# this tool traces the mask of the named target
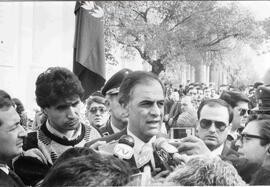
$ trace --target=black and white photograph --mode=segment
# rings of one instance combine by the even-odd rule
[[[245,186],[270,185],[270,1],[68,1],[18,0],[16,1],[0,1],[0,187],[29,187],[140,186]]]

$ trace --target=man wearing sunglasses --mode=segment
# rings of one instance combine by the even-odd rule
[[[94,94],[89,97],[86,102],[86,114],[85,114],[87,119],[91,125],[98,129],[104,126],[105,126],[106,122],[108,119],[109,115],[105,105],[105,99],[101,94],[99,95],[94,95]]]
[[[182,139],[178,147],[179,152],[189,155],[200,154],[209,154],[213,156],[221,155],[224,145],[224,143],[227,137],[228,133],[230,129],[229,125],[233,118],[233,113],[231,107],[224,101],[220,99],[210,99],[202,102],[199,107],[197,113],[198,119],[198,123],[197,128],[196,137],[189,136]]]
[[[241,93],[236,91],[224,91],[219,98],[225,101],[232,107],[233,111],[233,119],[231,125],[231,129],[227,138],[229,142],[236,140],[239,135],[239,132],[244,128],[249,116],[250,112],[248,105],[249,105],[249,101],[248,97]]]

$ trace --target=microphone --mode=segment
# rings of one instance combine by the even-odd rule
[[[134,141],[133,137],[132,137],[128,135],[123,135],[119,140],[117,144],[115,146],[113,152],[114,156],[115,156],[123,160],[130,160],[134,154],[134,150],[133,149],[134,145]]]
[[[181,156],[178,152],[177,148],[167,142],[166,138],[162,137],[161,137],[157,139],[153,144],[154,147],[158,156],[162,162],[163,167],[167,170],[173,171],[171,166],[176,166],[181,163]]]

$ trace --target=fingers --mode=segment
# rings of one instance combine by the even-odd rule
[[[193,136],[188,136],[181,139],[182,142],[195,142],[193,143],[197,142],[200,142],[202,140],[197,137]]]
[[[198,144],[191,142],[184,142],[180,144],[177,148],[179,153],[183,153],[189,155],[194,154],[195,150],[197,146],[196,145]]]
[[[95,149],[93,150],[98,150],[99,146],[107,144],[106,143],[106,141],[98,141],[96,142],[89,147],[90,148]]]

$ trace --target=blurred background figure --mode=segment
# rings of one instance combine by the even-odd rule
[[[13,103],[15,104],[15,108],[20,117],[21,124],[24,129],[27,130],[29,129],[28,124],[28,119],[27,114],[25,110],[24,106],[21,101],[17,98],[12,98]]]
[[[86,111],[85,113],[86,117],[90,124],[96,128],[100,128],[104,126],[105,126],[106,122],[109,118],[109,114],[106,108],[105,104],[105,100],[104,96],[100,93],[98,92],[96,92],[90,96],[86,101]]]

